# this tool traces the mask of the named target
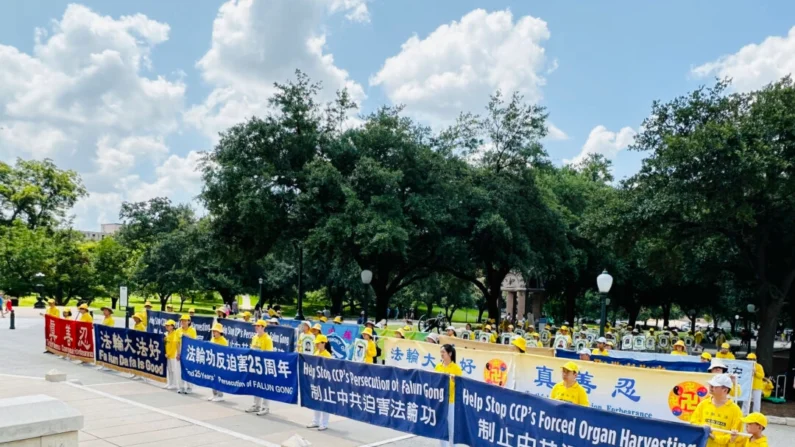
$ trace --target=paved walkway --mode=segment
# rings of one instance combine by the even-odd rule
[[[0,396],[7,397],[35,394],[46,394],[65,401],[85,414],[85,425],[80,434],[80,447],[143,446],[162,446],[166,441],[170,447],[227,446],[278,446],[294,434],[304,437],[315,446],[332,446],[349,447],[358,446],[427,447],[440,445],[438,441],[418,437],[331,415],[329,431],[323,432],[304,428],[313,415],[311,411],[296,405],[271,403],[271,415],[260,417],[243,412],[251,403],[251,397],[227,396],[227,402],[211,403],[204,400],[211,394],[208,389],[197,387],[194,394],[186,396],[162,389],[159,383],[129,379],[127,375],[67,361],[43,352],[43,319],[30,309],[23,309],[17,321],[17,330],[8,330],[8,318],[0,321]],[[769,426],[770,446],[786,445],[785,440],[795,438],[795,426]],[[47,383],[42,378],[51,368],[66,372],[71,383]]]

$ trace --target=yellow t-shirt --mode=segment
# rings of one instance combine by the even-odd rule
[[[609,351],[605,349],[601,350],[597,349],[593,349],[592,351],[592,355],[609,356]]]
[[[133,327],[134,330],[146,332],[146,325],[142,322],[137,324]]]
[[[93,323],[93,318],[90,313],[86,312],[87,313],[81,313],[80,318],[79,316],[79,321]]]
[[[103,319],[102,325],[113,327],[115,326],[115,322],[113,318],[114,317],[108,317]]]
[[[228,346],[228,342],[223,335],[219,337],[212,337],[210,342],[214,344],[217,344],[223,346]]]
[[[57,307],[52,306],[47,308],[46,314],[53,317],[57,317],[56,318],[60,316],[60,313]]]
[[[142,315],[143,319],[142,318],[142,323],[144,327],[145,328],[148,326],[148,310],[145,310]],[[147,329],[143,329],[145,330]]]
[[[565,382],[558,382],[552,389],[550,395],[550,399],[567,402],[583,406],[589,406],[589,402],[587,393],[583,387],[578,383],[576,383],[570,387],[566,386]]]
[[[463,373],[461,367],[457,363],[451,362],[446,366],[442,363],[437,364],[434,371],[446,374],[456,376],[461,376]],[[449,401],[451,404],[455,402],[455,385],[454,380],[451,376],[450,383],[450,394]]]
[[[735,358],[734,354],[730,352],[730,351],[724,354],[720,351],[718,351],[716,355],[716,358],[734,360]]]
[[[674,350],[669,354],[671,355],[684,356],[688,355],[686,351],[682,351]]]
[[[703,333],[699,331],[700,332],[696,332],[694,336],[695,343],[698,345],[700,345],[703,340],[704,335],[703,334]]]
[[[372,364],[374,363],[374,359],[377,354],[376,343],[371,339],[367,341],[367,348],[365,354],[364,362]]]
[[[323,351],[316,350],[314,351],[314,355],[320,356],[326,358],[331,358],[331,353],[329,352],[325,349],[321,350]]]
[[[767,437],[763,436],[757,439],[751,439],[750,437],[742,436],[738,436],[735,442],[735,447],[769,447],[768,444]]]
[[[691,416],[690,423],[694,425],[708,426],[728,431],[735,430],[740,431],[742,424],[742,411],[732,400],[728,400],[725,404],[719,407],[715,406],[711,397],[700,402]],[[722,446],[737,447],[735,443],[729,443],[730,435],[725,433],[713,432],[715,439],[710,438],[707,442],[706,447],[713,447]]]
[[[174,331],[165,334],[165,354],[167,359],[174,359],[176,358],[180,342],[180,338],[176,331]]]
[[[268,309],[268,313],[269,317],[274,317],[276,314],[275,310],[273,309]]]
[[[258,350],[265,351],[273,351],[273,343],[271,337],[266,332],[261,335],[255,335],[252,339],[251,348]]]
[[[765,375],[763,366],[759,363],[755,363],[754,369],[753,390],[764,390],[764,379]]]
[[[179,328],[175,331],[178,335],[180,338],[184,336],[185,336],[191,339],[196,339],[197,335],[195,328],[191,326],[190,325],[187,329]]]

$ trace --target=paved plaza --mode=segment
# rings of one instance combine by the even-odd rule
[[[183,396],[163,389],[160,383],[130,379],[129,375],[71,362],[43,352],[44,319],[31,309],[19,309],[15,330],[8,330],[8,319],[0,320],[0,394],[3,398],[35,394],[45,394],[62,400],[81,411],[85,417],[84,429],[80,433],[80,447],[162,446],[164,441],[171,447],[194,446],[278,446],[296,433],[316,446],[380,446],[421,447],[439,445],[438,441],[421,438],[331,415],[329,431],[321,432],[304,427],[311,421],[312,411],[296,405],[271,403],[271,414],[260,417],[243,412],[251,403],[251,397],[226,395],[227,401],[220,403],[206,402],[211,390],[197,387],[192,395]],[[771,446],[782,446],[795,436],[795,426],[771,426],[768,430]],[[43,380],[44,374],[53,368],[67,373],[68,383],[48,383]]]

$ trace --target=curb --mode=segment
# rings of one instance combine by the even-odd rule
[[[778,425],[795,426],[795,418],[789,417],[767,416],[768,424]]]

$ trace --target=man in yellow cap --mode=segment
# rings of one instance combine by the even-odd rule
[[[710,395],[699,403],[690,418],[690,424],[730,431],[737,431],[741,428],[743,416],[741,410],[737,404],[729,398],[729,392],[733,385],[731,378],[726,374],[718,374],[708,382]],[[729,445],[730,434],[710,431],[706,447],[715,447]]]
[[[686,351],[686,346],[684,342],[685,341],[679,340],[673,345],[673,350],[671,353],[671,355],[685,356],[688,355]]]
[[[375,363],[375,358],[377,354],[376,344],[373,339],[373,331],[369,326],[363,330],[362,334],[362,338],[367,341],[367,348],[365,352],[364,363],[368,363],[372,364]]]
[[[571,335],[569,334],[569,330],[568,326],[564,325],[560,327],[559,334],[555,334],[557,339],[557,336],[562,336],[566,338],[568,343],[568,346],[572,346],[573,342],[572,341]]]
[[[224,330],[222,324],[216,322],[212,327],[211,331],[212,335],[210,343],[215,344],[222,346],[228,346],[228,341],[223,335]],[[224,401],[224,396],[222,391],[212,390],[212,396],[206,400],[208,401],[219,402]]]
[[[180,339],[175,329],[176,325],[174,320],[169,319],[165,324],[166,333],[165,336],[165,354],[167,361],[167,383],[164,389],[171,390],[177,390],[181,389],[180,379],[181,375],[179,362],[177,358],[180,346]]]
[[[111,327],[115,327],[115,323],[114,319],[112,315],[113,311],[110,307],[106,306],[105,306],[101,308],[104,316],[103,322],[102,320],[102,325]]]
[[[54,299],[49,299],[48,302],[48,307],[46,312],[46,316],[47,315],[57,318],[60,317],[60,313],[57,307],[56,308],[56,303]]]
[[[706,351],[702,353],[700,357],[700,361],[703,363],[710,363],[712,360],[712,356],[708,351],[707,353]]]
[[[568,402],[576,405],[589,406],[588,396],[586,391],[577,381],[577,376],[579,369],[578,365],[573,362],[566,362],[562,368],[562,381],[556,384],[552,389],[550,395],[550,399]]]
[[[761,411],[761,400],[763,391],[765,384],[764,382],[765,376],[764,368],[760,363],[756,362],[757,358],[756,353],[749,353],[746,358],[747,360],[754,361],[754,375],[752,389],[752,411],[757,412]]]
[[[267,322],[261,319],[254,324],[256,335],[252,338],[251,347],[252,349],[262,351],[273,351],[273,343],[271,338],[267,332],[265,332],[265,327],[267,326]],[[255,396],[253,405],[245,411],[248,413],[255,413],[259,416],[263,416],[269,414],[269,403],[267,399]]]
[[[720,349],[718,353],[716,354],[716,358],[734,360],[735,358],[734,354],[730,351],[730,345],[725,342],[720,345]]]
[[[609,356],[609,352],[606,348],[607,341],[605,337],[601,337],[597,339],[597,346],[596,348],[592,350],[592,354],[595,355],[605,356]]]
[[[342,317],[338,315],[333,319],[333,323],[338,325],[343,323]]]
[[[746,424],[746,432],[750,434],[750,437],[740,436],[737,431],[733,431],[729,438],[728,444],[731,445],[733,442],[735,447],[768,447],[768,442],[767,438],[763,433],[767,425],[767,419],[761,412],[753,412],[742,419],[742,422]]]
[[[137,313],[133,315],[134,325],[133,329],[139,331],[143,331],[144,333],[147,329],[145,323],[143,322],[145,318],[141,313]]]
[[[141,314],[143,318],[142,321],[144,328],[146,328],[148,324],[148,311],[151,310],[153,306],[152,307],[151,301],[147,299],[144,304],[144,310]]]
[[[78,307],[79,315],[78,321],[84,322],[93,323],[93,318],[89,312],[89,308],[86,304],[82,304]]]
[[[195,329],[191,324],[191,319],[189,315],[182,315],[179,322],[181,326],[175,331],[178,337],[179,345],[177,352],[177,360],[181,362],[181,350],[182,338],[185,337],[192,339],[196,339],[197,333]],[[180,386],[178,392],[180,394],[188,394],[192,392],[192,384],[186,381],[180,380]]]
[[[246,311],[241,314],[241,315],[244,322],[251,322],[251,313],[248,311]]]
[[[188,311],[188,315],[191,317],[195,316],[196,310],[195,312],[195,308],[190,308]]]
[[[522,337],[516,336],[511,339],[511,345],[512,345],[521,353],[525,353],[527,349],[527,341]]]

